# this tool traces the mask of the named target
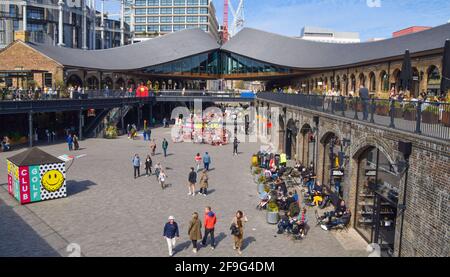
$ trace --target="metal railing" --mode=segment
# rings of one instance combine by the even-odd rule
[[[373,98],[364,100],[358,97],[328,96],[299,94],[268,93],[258,93],[257,98],[295,106],[341,117],[370,123],[390,128],[418,134],[439,139],[450,140],[450,103],[440,102],[415,101],[378,99]]]

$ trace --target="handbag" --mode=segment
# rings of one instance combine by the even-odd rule
[[[237,224],[232,223],[230,227],[231,233],[231,235],[237,236],[240,235],[240,232],[236,225]]]

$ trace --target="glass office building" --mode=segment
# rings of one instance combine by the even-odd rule
[[[139,41],[173,32],[187,29],[198,28],[210,33],[219,41],[218,24],[215,8],[213,4],[212,0],[135,0],[129,3],[125,11],[126,14],[125,21],[130,24],[131,28],[135,33],[135,41]]]

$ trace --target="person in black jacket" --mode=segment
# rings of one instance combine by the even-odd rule
[[[145,168],[147,177],[149,177],[152,173],[152,160],[150,156],[151,155],[148,155],[145,161]]]
[[[363,120],[368,120],[368,108],[369,94],[369,90],[363,85],[360,86],[359,94],[363,108]]]
[[[194,168],[192,166],[191,168],[191,172],[189,173],[188,180],[189,191],[188,195],[196,196],[195,195],[195,187],[197,180],[197,173],[196,173]]]
[[[173,248],[174,250],[176,244],[176,240],[179,236],[179,230],[178,225],[175,221],[175,218],[172,216],[170,216],[167,223],[165,224],[163,232],[163,236],[166,240],[168,245],[169,255],[170,256],[172,257],[174,253],[173,252]]]

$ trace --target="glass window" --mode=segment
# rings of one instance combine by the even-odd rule
[[[184,30],[186,28],[185,25],[174,25],[173,27],[173,31],[175,32],[177,31]]]
[[[198,8],[187,8],[187,14],[198,14]]]
[[[195,16],[188,16],[187,19],[187,23],[198,23],[198,20],[199,18]]]
[[[139,8],[135,9],[135,14],[138,15],[145,15],[147,13],[147,9],[143,8]]]
[[[52,73],[44,73],[44,86],[47,87],[52,87]]]
[[[149,25],[148,28],[148,32],[158,32],[159,30],[159,26],[157,25]]]
[[[200,28],[201,29],[206,32],[210,31],[209,30],[209,26],[207,25],[201,25]]]
[[[148,10],[148,14],[159,14],[159,8],[149,8]]]
[[[145,32],[146,30],[146,26],[144,25],[136,25],[135,27],[135,31],[138,32]]]
[[[205,6],[209,5],[209,0],[200,0],[200,5],[204,5]]]
[[[161,8],[160,11],[161,14],[172,14],[172,8]]]
[[[186,0],[174,0],[174,6],[185,6],[186,4]]]
[[[148,17],[147,20],[148,23],[159,23],[159,17],[151,16],[153,17]]]
[[[200,14],[208,14],[208,8],[200,8]]]
[[[200,22],[205,23],[209,22],[208,21],[208,17],[206,16],[200,16]]]
[[[184,8],[174,8],[173,12],[175,13],[173,14],[184,14],[186,13],[186,9]]]
[[[136,6],[146,6],[147,4],[147,0],[136,0],[135,3]]]
[[[161,28],[161,32],[172,32],[172,25],[162,25]]]
[[[135,17],[135,23],[146,23],[146,17]]]
[[[186,17],[182,16],[177,16],[173,18],[173,22],[176,23],[185,23],[186,19]]]
[[[160,3],[161,6],[172,6],[173,3],[172,0],[161,0]]]
[[[160,22],[163,23],[172,23],[172,17],[167,16],[163,16],[161,17],[160,18]]]
[[[187,0],[187,6],[198,6],[199,2],[198,0]]]
[[[159,0],[148,0],[148,6],[159,6]]]
[[[27,18],[31,19],[35,19],[40,20],[44,19],[44,10],[31,8],[28,8],[27,11]]]

